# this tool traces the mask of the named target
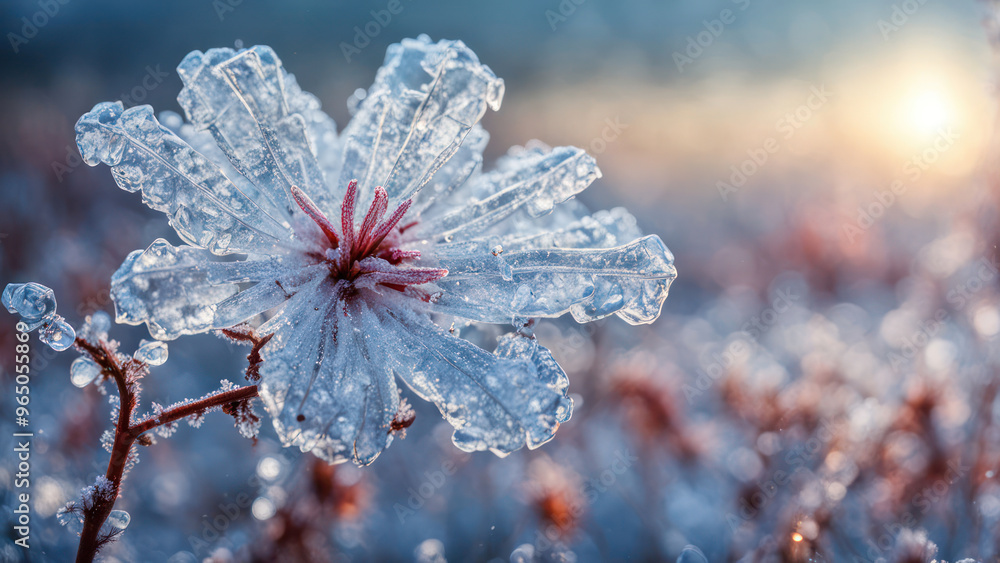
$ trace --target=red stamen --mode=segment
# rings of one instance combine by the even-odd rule
[[[335,249],[338,245],[338,237],[332,223],[319,209],[316,205],[301,189],[296,186],[290,188],[293,197],[301,209],[319,226]]]
[[[371,235],[373,230],[384,215],[388,204],[388,197],[386,191],[380,186],[376,188],[375,197],[370,208],[364,219],[358,235],[358,249],[357,256],[362,257],[367,254],[372,250],[372,240]]]
[[[359,288],[374,288],[378,285],[401,291],[409,286],[425,284],[445,277],[448,272],[444,269],[424,267],[400,267],[404,262],[420,258],[420,251],[394,248],[398,241],[395,237],[383,246],[385,239],[391,234],[403,231],[397,226],[410,208],[413,200],[406,200],[398,206],[388,219],[382,222],[387,210],[389,198],[383,187],[376,187],[373,200],[359,228],[355,228],[354,221],[358,196],[358,185],[355,179],[348,184],[341,206],[341,228],[339,237],[332,223],[299,187],[291,187],[292,195],[305,213],[312,218],[339,252],[339,256],[335,260],[329,249],[324,252],[309,250],[306,255],[318,261],[326,260],[334,277],[352,282]],[[416,222],[412,222],[403,228],[411,227]]]
[[[377,248],[404,216],[412,204],[412,200],[408,199],[400,204],[387,221],[380,226],[373,236],[373,241],[371,245],[371,249],[377,249]]]
[[[352,261],[352,251],[354,244],[354,220],[357,190],[357,181],[352,179],[349,183],[342,206],[341,220],[342,220],[343,243],[341,247],[341,258],[342,260],[341,269],[348,272]]]

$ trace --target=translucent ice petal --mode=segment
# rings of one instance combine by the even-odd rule
[[[118,322],[130,324],[147,323],[151,336],[166,341],[184,334],[193,334],[216,328],[228,327],[246,320],[281,303],[311,278],[326,275],[329,271],[324,265],[305,262],[303,256],[283,255],[228,262],[215,261],[209,253],[201,249],[185,246],[175,247],[160,238],[145,250],[132,252],[112,277],[111,288]],[[244,285],[252,282],[257,282],[249,288]]]
[[[441,250],[437,256],[437,266],[448,270],[448,276],[435,283],[444,291],[434,306],[437,311],[478,321],[501,323],[520,317],[554,317],[570,311],[578,322],[586,322],[614,314],[633,324],[649,323],[656,319],[676,273],[671,253],[657,236],[647,236],[625,245],[607,249],[582,249],[562,248],[506,250],[503,255],[510,272],[503,272],[491,252],[485,247],[478,252],[455,252],[456,247]]]
[[[473,176],[481,170],[483,159],[483,152],[489,139],[489,134],[477,122],[453,157],[434,174],[429,183],[416,194],[408,216],[412,218],[422,217],[425,213],[431,216],[441,215],[452,210],[450,196]]]
[[[416,236],[441,241],[459,240],[474,237],[518,211],[524,212],[530,217],[539,217],[552,211],[553,207],[582,191],[600,175],[594,159],[577,147],[559,147],[550,151],[524,149],[508,160],[508,164],[504,167],[476,177],[473,190],[485,197],[481,199],[472,198],[465,206],[443,216],[416,226]]]
[[[133,355],[134,360],[140,361],[152,366],[159,366],[166,362],[168,355],[168,346],[165,342],[157,341],[151,341],[142,339],[138,348]]]
[[[0,299],[2,303],[10,313],[17,313],[28,326],[29,331],[33,330],[52,319],[56,313],[57,303],[53,292],[50,288],[34,282],[18,284],[14,283],[8,284],[5,288]]]
[[[84,388],[95,380],[101,374],[101,367],[88,357],[80,357],[73,361],[70,367],[70,378],[73,385],[79,388]]]
[[[324,281],[316,290],[302,292],[291,299],[279,314],[260,328],[262,332],[275,334],[263,351],[260,393],[267,409],[273,415],[276,430],[285,443],[312,452],[331,463],[351,459],[359,465],[369,465],[391,441],[390,426],[399,408],[399,398],[392,371],[387,364],[385,351],[379,348],[380,339],[373,337],[381,332],[378,321],[362,301],[355,299],[346,304],[341,293],[345,282]]]
[[[384,186],[389,196],[389,208],[393,208],[422,188],[457,150],[488,107],[498,110],[503,94],[503,82],[460,41],[441,41],[433,44],[425,35],[415,40],[407,39],[388,48],[385,60],[361,107],[344,131],[344,165],[338,185],[345,186],[352,179],[358,179],[363,192],[362,207],[371,199],[375,186]]]
[[[76,128],[78,145],[85,161],[92,166],[100,162],[111,166],[113,175],[121,188],[131,192],[141,189],[144,202],[150,207],[166,214],[177,233],[188,243],[208,249],[217,254],[240,252],[266,252],[290,243],[291,232],[269,203],[252,199],[231,182],[213,162],[195,150],[156,120],[149,105],[124,110],[120,102],[98,104],[78,121]]]
[[[548,350],[539,344],[537,340],[516,332],[512,332],[499,337],[495,353],[498,357],[513,359],[524,359],[530,361],[535,367],[540,381],[551,389],[565,393],[569,385],[569,379],[565,372],[558,364]],[[562,422],[569,419],[571,412],[567,411],[558,420]]]
[[[464,451],[490,450],[499,455],[505,455],[522,447],[536,448],[552,438],[560,423],[570,417],[572,402],[558,386],[560,377],[550,371],[552,367],[539,346],[531,356],[524,357],[517,343],[509,342],[496,354],[491,354],[462,339],[454,337],[424,317],[404,309],[395,307],[377,310],[388,330],[375,336],[398,348],[398,353],[390,355],[397,374],[421,397],[435,404],[449,423],[455,427],[453,442]]]
[[[41,328],[39,335],[39,340],[57,351],[64,351],[74,344],[76,336],[75,331],[72,326],[59,315],[56,315]]]
[[[178,67],[178,73],[185,86],[177,98],[191,123],[200,129],[207,129],[237,170],[257,186],[274,205],[281,208],[290,216],[296,208],[289,190],[295,184],[321,202],[329,191],[309,133],[329,134],[335,127],[319,116],[319,104],[315,97],[301,91],[293,76],[286,74],[279,58],[268,46],[256,46],[239,52],[228,49],[211,49],[204,53],[197,51],[188,54]]]

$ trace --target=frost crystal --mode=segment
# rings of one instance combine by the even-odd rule
[[[157,120],[148,106],[125,109],[121,103],[100,103],[77,122],[77,142],[87,164],[108,164],[118,185],[167,215],[185,245],[174,246],[162,239],[130,255],[111,279],[118,322],[147,325],[153,337],[163,340],[233,326],[280,306],[257,331],[270,339],[262,349],[260,394],[282,440],[333,462],[371,463],[391,441],[404,415],[396,378],[437,407],[455,429],[454,442],[465,451],[491,450],[499,455],[545,443],[572,413],[566,376],[547,350],[525,332],[505,335],[490,354],[431,321],[438,312],[468,322],[525,324],[531,317],[554,317],[569,313],[583,323],[615,314],[632,324],[653,322],[676,275],[672,256],[659,238],[640,234],[631,215],[621,209],[589,215],[573,198],[601,175],[594,160],[581,149],[532,143],[510,151],[491,172],[481,171],[487,134],[478,123],[488,109],[499,109],[505,85],[460,41],[433,42],[423,36],[391,46],[371,88],[356,100],[351,122],[341,132],[268,47],[190,52],[177,69],[185,87],[178,98],[190,123],[169,112]]]
[[[107,340],[111,325],[111,320],[109,315],[103,311],[99,311],[85,318],[84,326],[81,330],[81,336],[93,342],[97,342],[103,340]]]
[[[76,336],[75,330],[66,320],[55,312],[57,304],[53,291],[49,288],[33,282],[21,284],[14,283],[6,285],[0,300],[10,313],[16,313],[20,315],[23,322],[27,324],[29,332],[40,327],[39,340],[57,351],[64,351],[74,344]]]

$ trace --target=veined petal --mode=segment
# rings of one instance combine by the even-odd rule
[[[228,327],[244,321],[283,302],[305,284],[325,276],[328,270],[321,264],[310,265],[293,256],[288,255],[224,262],[215,261],[210,253],[202,249],[186,246],[175,247],[158,238],[149,248],[132,252],[111,278],[111,292],[116,308],[117,322],[136,325],[145,322],[152,336],[166,341],[181,335]],[[241,284],[255,283],[242,290]]]
[[[207,129],[237,170],[257,186],[272,203],[290,217],[297,210],[289,191],[292,185],[298,185],[322,206],[331,204],[331,194],[316,156],[317,148],[311,135],[322,135],[324,145],[336,144],[331,138],[336,128],[319,109],[319,103],[313,96],[300,90],[293,76],[285,72],[279,59],[269,47],[257,46],[238,52],[228,49],[212,49],[204,53],[197,51],[188,54],[178,67],[178,73],[185,86],[178,98],[191,123],[200,129]],[[327,168],[336,168],[336,164],[328,164]]]
[[[604,249],[548,248],[504,251],[496,256],[484,249],[478,252],[439,252],[435,257],[437,266],[448,270],[448,276],[434,283],[443,291],[434,306],[434,311],[484,322],[501,323],[527,317],[556,317],[569,311],[578,322],[587,322],[615,314],[632,324],[649,323],[656,319],[676,273],[671,253],[657,236],[647,236],[625,245]]]
[[[292,234],[286,223],[275,217],[274,207],[260,203],[240,190],[211,160],[193,149],[171,131],[158,123],[149,106],[141,106],[124,110],[120,102],[98,104],[78,121],[76,128],[78,145],[85,161],[91,166],[102,162],[110,166],[117,182],[121,188],[131,192],[141,190],[144,202],[150,207],[168,215],[171,224],[183,240],[218,254],[277,251],[291,243]]]
[[[552,372],[557,366],[547,360],[548,352],[536,344],[525,346],[513,341],[499,348],[497,354],[491,354],[464,340],[450,335],[425,317],[403,308],[375,309],[391,337],[386,338],[386,346],[395,345],[397,352],[389,355],[397,373],[415,393],[436,405],[447,421],[455,427],[453,442],[464,451],[491,450],[501,457],[523,447],[536,448],[552,438],[560,423],[568,419],[572,410],[572,402],[566,395],[562,377]]]
[[[469,199],[464,206],[441,217],[423,222],[416,227],[415,236],[440,241],[475,237],[517,212],[523,212],[533,219],[551,212],[555,206],[582,191],[601,175],[594,160],[581,149],[574,147],[559,147],[552,149],[538,147],[513,152],[498,169],[475,177],[461,193],[469,193]]]
[[[360,465],[369,465],[391,442],[391,423],[399,408],[399,395],[391,368],[387,365],[385,352],[375,345],[379,322],[363,303],[356,300],[345,301],[341,292],[345,284],[330,280],[322,283],[317,291],[300,293],[290,299],[281,312],[261,327],[262,333],[274,333],[273,337],[263,349],[260,394],[268,411],[274,418],[275,427],[284,444],[297,446],[303,451],[311,451],[328,462],[337,463],[350,459]]]
[[[441,41],[433,44],[425,35],[415,40],[407,39],[388,48],[385,60],[360,108],[344,131],[344,165],[338,186],[357,178],[362,190],[362,207],[367,207],[376,186],[383,186],[389,195],[389,208],[394,208],[422,188],[457,150],[488,107],[498,110],[503,94],[503,82],[460,41]]]

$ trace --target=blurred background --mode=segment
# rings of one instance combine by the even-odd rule
[[[596,157],[605,175],[579,198],[594,210],[623,205],[674,251],[679,275],[658,322],[636,328],[614,319],[579,327],[568,318],[541,322],[535,333],[569,372],[576,411],[550,444],[504,458],[463,454],[450,443],[451,430],[431,405],[416,400],[416,423],[370,467],[328,466],[279,445],[268,420],[257,445],[240,437],[221,413],[143,451],[117,505],[133,516],[123,539],[102,554],[109,561],[641,561],[673,561],[691,543],[710,561],[996,561],[1000,551],[1000,407],[997,345],[1000,321],[995,124],[997,15],[991,2],[923,0],[844,0],[839,2],[519,0],[500,2],[401,0],[402,9],[384,24],[373,15],[389,2],[186,0],[160,4],[98,0],[4,0],[0,10],[0,225],[0,283],[37,281],[55,289],[61,312],[76,327],[93,311],[111,311],[109,278],[127,254],[159,237],[178,240],[164,219],[115,186],[108,169],[81,164],[72,125],[96,103],[109,100],[179,112],[176,65],[189,51],[267,44],[343,128],[350,94],[370,84],[389,44],[420,34],[464,40],[507,84],[503,107],[483,120],[491,136],[486,162],[531,139],[583,147]],[[30,552],[13,545],[13,457],[0,464],[3,561],[66,561],[75,553],[76,537],[58,524],[54,513],[107,466],[100,435],[111,427],[107,399],[94,388],[76,389],[68,378],[73,353],[47,353],[33,338],[33,534]],[[205,335],[171,342],[169,361],[146,380],[143,399],[167,403],[209,391],[242,375],[245,351]],[[14,317],[0,322],[3,381],[0,450],[12,451]],[[118,325],[111,334],[132,350],[146,329]],[[489,347],[500,329],[464,335]]]

